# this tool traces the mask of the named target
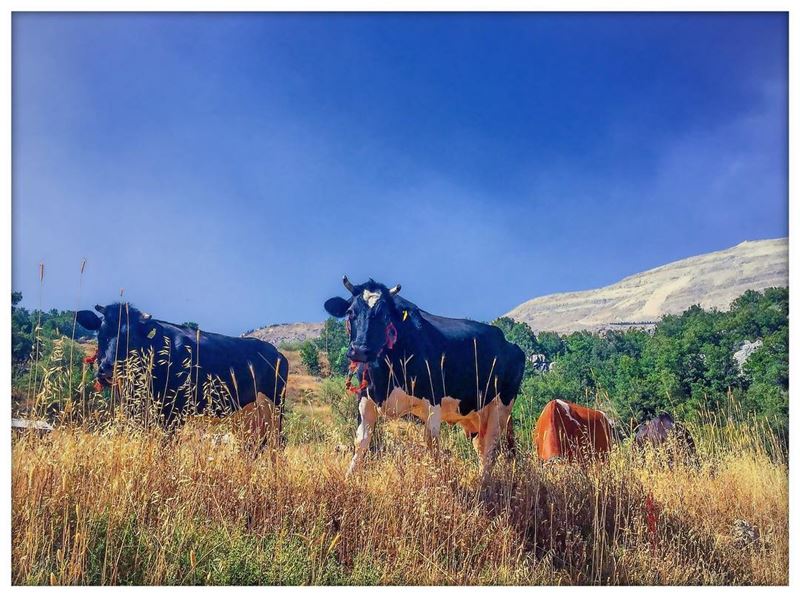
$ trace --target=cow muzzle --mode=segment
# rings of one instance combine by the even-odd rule
[[[96,385],[100,385],[102,387],[110,387],[113,381],[113,377],[102,375],[97,374],[94,379]]]
[[[356,346],[351,344],[346,355],[349,360],[357,362],[368,363],[374,360],[376,353],[372,351],[366,346]]]
[[[112,386],[113,378],[113,365],[109,366],[106,362],[100,362],[95,376],[95,381],[99,383],[104,387]]]

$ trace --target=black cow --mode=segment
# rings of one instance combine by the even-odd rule
[[[399,295],[400,286],[389,288],[371,279],[364,284],[352,285],[345,275],[342,282],[351,295],[349,299],[334,297],[325,302],[325,310],[336,318],[345,317],[351,340],[347,355],[351,362],[351,377],[355,376],[358,384],[350,388],[359,398],[359,424],[349,474],[359,467],[368,448],[370,435],[379,413],[391,417],[413,414],[425,422],[427,444],[433,449],[438,439],[441,422],[459,423],[473,440],[483,474],[488,474],[493,462],[496,443],[500,434],[505,433],[509,447],[513,452],[512,406],[520,387],[525,365],[525,355],[519,347],[506,341],[500,328],[473,321],[441,317],[427,313]]]
[[[164,426],[171,427],[187,414],[207,414],[215,416],[238,413],[249,431],[256,434],[260,445],[266,440],[270,431],[275,431],[275,438],[280,432],[282,399],[285,391],[288,369],[287,359],[271,344],[254,338],[236,338],[189,328],[158,320],[126,303],[116,303],[104,307],[96,304],[95,309],[101,316],[85,309],[77,313],[77,321],[84,328],[98,331],[98,349],[96,357],[97,367],[96,379],[102,386],[109,386],[119,379],[123,364],[129,356],[135,354],[145,359],[152,353],[152,395],[160,405]]]
[[[634,439],[634,445],[639,449],[649,446],[660,448],[667,448],[670,462],[678,455],[683,459],[687,458],[693,461],[696,456],[696,450],[694,441],[688,430],[681,423],[676,423],[670,413],[662,413],[638,426]]]

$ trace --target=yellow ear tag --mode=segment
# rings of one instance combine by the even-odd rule
[[[403,316],[402,320],[405,321],[407,319],[408,315],[408,311],[406,310],[403,311]]]
[[[151,339],[156,335],[156,328],[152,328],[150,332],[147,335],[148,338]]]

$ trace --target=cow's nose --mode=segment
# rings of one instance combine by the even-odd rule
[[[369,360],[370,352],[367,346],[356,346],[351,344],[348,350],[347,355],[349,359],[354,361],[365,362]]]

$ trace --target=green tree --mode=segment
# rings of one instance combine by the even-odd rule
[[[765,416],[774,418],[784,426],[788,426],[789,390],[789,363],[788,358],[789,340],[788,325],[763,339],[763,345],[752,353],[743,366],[744,379],[748,386],[745,396],[745,408]]]
[[[12,292],[12,310],[11,314],[12,342],[12,361],[19,365],[28,360],[31,355],[35,336],[42,342],[50,341],[62,336],[72,338],[74,326],[74,335],[75,339],[93,338],[94,332],[85,329],[75,322],[75,311],[60,311],[54,308],[47,312],[38,310],[30,311],[20,305],[23,297],[21,292]],[[38,334],[35,332],[38,324]]]
[[[561,356],[565,350],[565,345],[560,335],[554,332],[549,332],[543,331],[538,333],[537,338],[537,342],[541,353],[544,354],[549,361],[555,361],[557,357]]]
[[[11,316],[12,346],[11,350],[12,354],[12,362],[19,363],[29,358],[33,345],[33,337],[32,333],[34,324],[31,320],[30,313],[23,307],[16,306],[22,301],[22,293],[18,292],[12,292],[12,312]]]
[[[327,356],[330,368],[331,374],[336,375],[342,375],[346,374],[348,370],[349,362],[346,355],[349,343],[349,339],[344,322],[332,317],[325,321],[320,337],[316,341],[317,345],[320,350],[324,351]]]
[[[518,322],[509,317],[504,316],[496,319],[490,325],[500,328],[504,335],[506,340],[515,344],[520,347],[527,356],[539,353],[539,348],[535,334],[528,324],[524,322]]]
[[[301,361],[310,375],[319,375],[321,371],[319,356],[319,350],[316,344],[310,340],[305,340],[300,346],[299,352]]]

